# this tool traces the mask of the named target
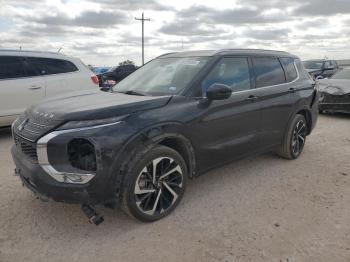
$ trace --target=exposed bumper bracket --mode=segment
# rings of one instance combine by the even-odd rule
[[[93,206],[85,204],[82,204],[81,208],[84,213],[88,218],[90,223],[92,223],[96,225],[97,226],[103,222],[104,220],[103,216],[102,216],[98,214]]]

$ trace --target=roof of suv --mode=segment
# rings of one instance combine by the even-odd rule
[[[36,56],[40,57],[59,58],[63,58],[61,57],[68,58],[64,54],[55,52],[37,51],[23,50],[16,50],[0,49],[0,55],[23,56]]]
[[[253,49],[223,49],[219,50],[206,50],[194,51],[178,52],[165,54],[160,57],[184,57],[203,56],[207,56],[226,55],[247,55],[268,56],[282,56],[293,57],[297,58],[296,56],[284,51],[267,50]]]

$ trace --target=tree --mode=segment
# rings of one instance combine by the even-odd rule
[[[130,60],[126,60],[121,62],[120,61],[119,66],[124,65],[135,65],[135,62],[134,62]]]

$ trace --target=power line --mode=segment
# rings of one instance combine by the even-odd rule
[[[135,16],[135,20],[138,20],[142,22],[142,65],[144,65],[144,22],[146,21],[150,21],[150,19],[148,18],[144,18],[144,13],[142,13],[142,17],[140,18],[136,18]]]

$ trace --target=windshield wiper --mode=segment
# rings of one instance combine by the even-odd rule
[[[121,93],[129,95],[135,95],[142,96],[146,96],[146,94],[136,91],[132,90],[126,90],[128,91],[120,92]]]

